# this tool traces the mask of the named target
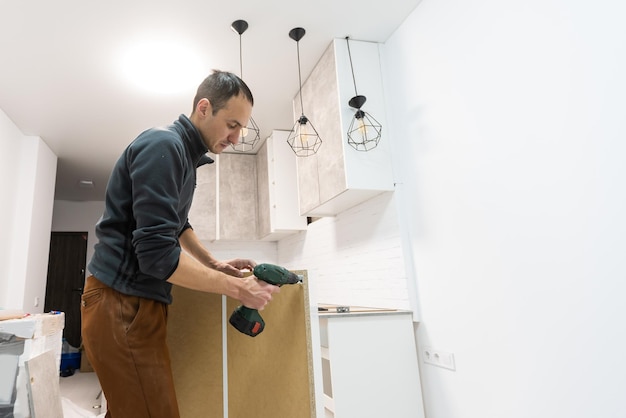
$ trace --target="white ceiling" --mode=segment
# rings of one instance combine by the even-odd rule
[[[240,73],[239,35],[229,28],[233,21],[244,18],[250,26],[242,36],[243,77],[252,89],[255,99],[253,117],[261,129],[261,139],[267,138],[272,129],[291,130],[294,120],[291,101],[298,90],[297,44],[287,36],[293,27],[304,27],[307,33],[299,43],[303,82],[333,38],[351,37],[356,40],[385,42],[420,0],[390,0],[365,2],[361,0],[317,0],[313,1],[281,0],[236,0],[229,2],[186,0],[112,0],[101,2],[85,0],[13,0],[0,3],[0,107],[25,135],[40,136],[59,158],[55,198],[66,200],[102,200],[110,170],[122,150],[141,131],[150,127],[169,124],[182,113],[189,115],[197,84],[214,68]],[[119,70],[119,55],[137,40],[163,39],[177,43],[195,52],[202,63],[197,77],[189,76],[183,92],[164,94],[141,90],[122,77]],[[192,66],[177,57],[178,48],[164,48],[157,59],[162,62],[179,61],[181,70]],[[93,180],[94,190],[78,187],[79,180]]]

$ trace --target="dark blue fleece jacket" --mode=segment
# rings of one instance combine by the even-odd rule
[[[206,161],[207,148],[197,130],[185,115],[181,115],[173,124],[164,128],[153,128],[142,133],[127,147],[115,165],[107,186],[104,212],[96,227],[97,242],[89,267],[90,272],[99,280],[122,293],[153,299],[171,304],[171,284],[166,281],[177,267],[181,250],[178,239],[181,233],[190,226],[187,219],[196,183],[196,166]]]

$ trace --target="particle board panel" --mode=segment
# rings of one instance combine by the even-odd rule
[[[29,382],[28,386],[29,400],[32,418],[63,418],[63,413],[59,385],[59,373],[55,356],[52,351],[46,351],[41,354],[25,362],[26,369]]]
[[[169,309],[168,318],[168,343],[172,364],[172,368],[181,418],[223,418],[224,414],[223,404],[222,339],[222,299],[220,295],[199,292],[176,286],[172,287],[173,302]]]
[[[315,409],[310,338],[310,322],[306,271],[294,271],[304,276],[304,283],[297,285],[285,285],[261,313],[266,324],[263,332],[255,337],[251,337],[239,332],[229,324],[227,330],[228,360],[228,406],[229,418],[248,418],[252,416],[257,418],[296,417],[315,417]],[[231,312],[239,305],[238,301],[228,298],[227,312]]]

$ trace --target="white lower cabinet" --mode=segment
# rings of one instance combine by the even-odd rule
[[[379,418],[383,417],[404,418],[423,418],[424,414],[414,333],[411,313],[402,311],[383,311],[371,313],[320,313],[320,338],[322,361],[322,377],[324,418]]]
[[[307,271],[294,269],[294,273],[304,276],[302,285],[285,285],[261,313],[265,323],[264,331],[253,338],[236,330],[229,322],[229,318],[240,302],[220,295],[195,291],[177,286],[172,287],[173,302],[169,309],[167,336],[174,380],[181,418],[316,418],[314,391],[313,360],[311,349],[310,311],[309,304]]]

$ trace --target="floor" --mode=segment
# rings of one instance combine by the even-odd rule
[[[95,373],[91,372],[81,372],[77,369],[72,376],[64,377],[60,377],[59,386],[64,414],[64,418],[91,418],[100,416],[104,416],[105,411],[101,409],[102,403],[101,388]]]

